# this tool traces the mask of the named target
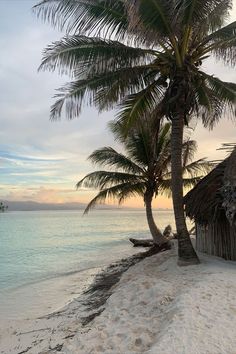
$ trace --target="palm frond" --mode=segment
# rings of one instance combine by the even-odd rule
[[[227,82],[221,80],[216,77],[209,75],[208,75],[204,73],[204,76],[206,81],[209,86],[213,91],[217,97],[221,100],[221,102],[229,106],[233,104],[234,105],[236,105],[236,85],[235,83]]]
[[[171,187],[172,189],[171,179],[164,179],[159,183],[158,192],[161,195],[163,195],[171,199],[172,193]],[[192,188],[199,182],[202,177],[203,176],[197,176],[199,177],[183,178],[183,187],[185,191],[186,191]]]
[[[130,27],[134,30],[140,26],[143,27],[142,30],[143,34],[147,35],[147,38],[150,38],[149,33],[151,32],[152,36],[157,38],[166,38],[170,35],[172,35],[171,24],[175,19],[174,12],[173,1],[169,0],[140,0],[136,1],[134,0],[132,1],[126,1],[127,6],[130,17]]]
[[[169,123],[164,123],[166,124],[162,125],[157,138],[156,141],[156,151],[157,159],[159,159],[160,155],[166,150],[166,146],[170,140],[171,128],[171,124]]]
[[[98,189],[102,189],[111,187],[118,184],[128,183],[133,184],[137,183],[143,180],[142,176],[121,172],[115,171],[117,172],[103,171],[96,171],[86,175],[85,177],[78,182],[77,181],[76,188],[78,189],[81,187]]]
[[[66,118],[71,119],[79,116],[84,101],[89,105],[94,105],[100,109],[105,109],[113,108],[117,105],[117,101],[121,100],[125,94],[129,93],[130,86],[137,90],[143,88],[143,76],[146,72],[148,68],[144,67],[124,68],[113,72],[109,72],[95,75],[88,75],[86,79],[76,80],[67,84],[63,88],[58,89],[59,93],[54,96],[57,100],[51,108],[51,119],[59,119],[61,116],[63,107],[65,106]],[[112,89],[112,98],[109,94]],[[109,100],[106,96],[109,95]]]
[[[100,111],[107,110],[115,107],[120,104],[123,105],[125,98],[129,95],[132,90],[133,94],[137,93],[152,82],[150,75],[153,71],[152,68],[147,65],[142,65],[144,66],[128,67],[115,71],[112,75],[115,79],[110,79],[110,85],[104,86],[103,89],[99,90],[96,95],[96,104]]]
[[[197,149],[197,145],[196,141],[188,139],[189,140],[184,141],[182,147],[182,162],[183,166],[186,166],[194,157],[195,152],[196,154]]]
[[[214,166],[212,166],[214,165],[205,159],[203,158],[192,162],[188,164],[183,167],[183,175],[185,176],[189,176],[192,178],[200,176],[203,176],[210,172]]]
[[[204,55],[211,52],[216,55],[217,59],[221,59],[227,63],[235,67],[236,51],[236,21],[235,21],[224,27],[223,27],[207,36],[206,36],[202,42],[196,50],[200,51],[203,49]]]
[[[148,85],[142,90],[134,94],[130,94],[123,102],[120,106],[119,112],[117,116],[117,120],[121,122],[122,125],[126,126],[127,130],[132,127],[134,123],[141,119],[145,116],[150,114],[156,107],[163,97],[164,91],[163,87],[159,84],[158,79],[152,83]]]
[[[132,159],[134,161],[140,166],[142,166],[142,167],[144,171],[152,160],[152,148],[150,138],[151,138],[150,134],[149,134],[141,127],[139,132],[134,132],[132,133],[127,136],[124,144],[126,150],[128,154]]]
[[[236,96],[236,84],[228,82],[225,82],[213,76],[207,75],[206,73],[199,71],[203,79],[200,85],[196,89],[196,95],[197,103],[199,110],[197,113],[201,115],[204,126],[211,128],[215,125],[224,113],[228,118],[235,118]]]
[[[183,187],[186,193],[188,191],[186,190],[192,189],[204,176],[205,175],[200,175],[202,176],[198,176],[189,178],[183,178]]]
[[[44,50],[43,57],[39,70],[50,70],[52,71],[58,68],[60,73],[73,73],[73,75],[77,77],[85,72],[87,72],[95,74],[103,72],[116,70],[120,68],[131,67],[139,65],[146,64],[149,58],[151,53],[155,53],[154,51],[131,47],[123,44],[119,42],[108,39],[103,39],[96,37],[87,37],[79,35],[65,36],[59,41],[53,43]]]
[[[209,10],[208,15],[205,19],[206,25],[210,32],[213,32],[225,25],[225,22],[228,20],[230,11],[232,8],[232,0],[217,0],[213,2],[213,7]]]
[[[128,21],[123,0],[98,0],[43,0],[38,3],[33,9],[37,16],[45,22],[48,22],[61,30],[65,29],[69,32],[76,32],[82,34],[97,35],[108,36],[112,33],[118,37],[123,38],[127,35]]]
[[[204,31],[211,30],[212,32],[224,24],[226,19],[228,18],[229,12],[232,6],[232,1],[230,0],[177,0],[176,8],[179,12],[179,14],[182,18],[181,25],[188,27],[189,26],[195,28],[197,25],[201,32],[201,27],[205,25],[205,22],[207,22],[207,26]]]
[[[203,125],[208,128],[212,129],[222,116],[222,115],[227,108],[230,108],[229,114],[231,109],[231,105],[229,106],[223,101],[221,99],[213,89],[204,81],[202,81],[201,84],[196,86],[195,91],[195,97],[196,101],[195,108],[196,108],[195,112],[197,116],[202,118]]]
[[[131,183],[122,183],[102,190],[90,201],[86,208],[83,214],[87,214],[90,210],[96,206],[96,204],[101,204],[110,199],[114,200],[118,200],[119,204],[121,204],[125,199],[130,197],[133,196],[142,196],[145,191],[145,184],[143,183],[129,184]]]
[[[110,147],[106,147],[95,150],[88,158],[89,160],[96,164],[105,166],[114,167],[117,169],[121,169],[126,172],[135,174],[142,175],[144,172],[143,168],[142,168],[132,160],[126,156],[122,154],[117,152],[117,151]]]
[[[143,198],[146,191],[146,182],[137,182],[139,183],[132,184],[128,183],[125,185],[123,185],[123,187],[119,195],[119,204],[123,203],[126,199],[133,197],[141,197]]]

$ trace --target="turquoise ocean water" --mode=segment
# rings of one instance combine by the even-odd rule
[[[103,266],[135,252],[128,241],[128,237],[150,237],[144,211],[140,210],[127,210],[115,209],[113,210],[95,210],[87,216],[83,216],[81,211],[48,211],[26,212],[8,212],[0,214],[0,311],[2,303],[6,309],[9,295],[17,289],[27,287],[27,294],[30,293],[31,286],[49,279],[55,279],[88,269]],[[160,228],[164,228],[169,222],[174,226],[173,211],[154,211],[156,221]]]

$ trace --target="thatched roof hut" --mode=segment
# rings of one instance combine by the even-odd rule
[[[196,246],[199,251],[209,254],[222,257],[229,260],[236,260],[236,224],[235,220],[236,202],[236,147],[231,155],[218,165],[190,191],[185,197],[185,207],[186,215],[196,222]]]

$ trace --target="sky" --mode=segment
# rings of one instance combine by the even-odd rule
[[[53,96],[56,88],[67,82],[68,78],[64,77],[59,77],[58,73],[38,72],[43,50],[48,44],[61,38],[63,34],[37,19],[30,8],[38,2],[34,0],[0,0],[0,45],[1,49],[0,64],[0,200],[34,201],[47,203],[80,202],[87,202],[95,195],[96,191],[82,190],[76,192],[75,185],[86,173],[94,171],[94,167],[87,160],[88,155],[97,148],[104,146],[111,146],[121,151],[121,147],[115,143],[107,128],[107,122],[115,117],[113,111],[100,114],[93,108],[85,107],[80,117],[69,122],[62,117],[61,121],[53,122],[49,120],[50,105],[54,102]],[[211,160],[224,158],[226,153],[218,150],[223,142],[235,142],[236,124],[224,118],[211,133],[198,123],[191,138],[198,140],[198,150],[196,158],[206,157]],[[210,59],[204,65],[204,69],[226,81],[236,82],[236,71]],[[154,203],[154,207],[171,207],[171,200],[160,196]],[[133,207],[143,207],[143,200],[133,198],[124,205]],[[234,6],[231,16],[231,20],[236,20],[236,0],[234,0]]]

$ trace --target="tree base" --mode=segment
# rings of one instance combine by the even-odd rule
[[[181,235],[178,235],[178,265],[181,266],[195,265],[200,264],[200,261],[195,250],[193,246],[189,235],[188,232],[185,233]]]
[[[198,257],[195,257],[191,259],[185,259],[179,258],[177,262],[178,266],[182,266],[180,267],[187,266],[196,265],[200,264],[200,261]]]

